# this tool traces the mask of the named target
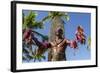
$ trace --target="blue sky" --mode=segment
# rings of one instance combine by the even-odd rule
[[[79,13],[75,12],[67,12],[70,18],[69,21],[64,20],[65,22],[64,26],[65,28],[65,38],[72,40],[75,38],[75,32],[78,25],[80,25],[84,28],[85,34],[87,38],[91,35],[91,27],[90,29],[91,25],[91,22],[90,24],[91,20],[91,14],[89,13],[81,13],[77,12]],[[67,47],[66,50],[66,57],[68,61],[75,60],[84,60],[91,59],[91,55],[90,51],[87,50],[86,47],[87,49],[87,44],[85,45],[80,45],[78,42],[78,48],[79,46],[78,52],[77,50],[76,55],[74,55],[74,51],[73,48]],[[45,24],[44,29],[38,29],[35,31],[37,31],[42,34],[47,35],[49,35],[50,29],[51,21],[48,21],[44,23],[44,26]],[[34,11],[37,12],[38,16],[37,14],[36,20],[39,21],[43,18],[48,15],[48,12],[44,11]],[[29,12],[29,10],[23,10],[23,12],[25,15],[26,16]],[[48,53],[47,52],[45,53],[46,59],[46,60],[42,60],[44,61],[47,61],[47,56]]]

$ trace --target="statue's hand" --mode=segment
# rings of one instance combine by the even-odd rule
[[[76,40],[72,40],[74,41],[70,41],[70,46],[73,48],[77,48],[77,44]]]

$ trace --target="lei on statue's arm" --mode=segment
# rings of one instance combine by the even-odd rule
[[[47,49],[51,47],[51,44],[46,40],[41,41],[43,42],[39,41],[35,36],[34,38],[34,34],[32,37],[33,41],[38,47],[37,51],[37,55],[40,55],[44,53]]]
[[[84,33],[84,28],[83,30],[82,26],[78,26],[77,28],[76,35],[76,39],[79,43],[84,44],[86,43],[86,37]]]
[[[67,44],[72,48],[75,50],[78,49],[78,43],[83,44],[87,43],[86,42],[86,37],[84,33],[84,31],[82,27],[83,26],[78,26],[76,31],[75,38],[74,40],[67,40]]]
[[[38,40],[39,39],[34,36],[35,32],[30,29],[26,29],[24,30],[23,31],[23,42],[24,40],[26,44],[32,44],[37,46],[38,47],[37,51],[37,55],[38,53],[39,55],[44,53],[46,49],[47,51],[47,47],[48,48],[51,46],[49,42],[46,40],[42,41],[42,42]]]

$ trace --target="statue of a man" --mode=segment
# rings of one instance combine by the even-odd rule
[[[32,44],[32,43],[38,46],[37,54],[42,54],[45,49],[49,49],[53,52],[51,52],[51,58],[50,56],[51,60],[49,61],[62,61],[66,60],[66,55],[65,50],[67,46],[71,46],[69,47],[76,49],[77,47],[77,42],[81,42],[79,43],[84,44],[86,40],[84,39],[86,38],[84,34],[83,28],[79,26],[78,26],[76,34],[76,39],[72,40],[69,40],[63,37],[63,30],[60,28],[58,28],[55,32],[55,36],[56,36],[54,40],[53,41],[53,42],[46,41],[42,41],[42,42],[37,39],[34,35],[34,33],[31,29],[27,29],[23,34],[23,40],[27,43]]]
[[[33,38],[33,40],[39,48],[40,53],[43,49],[48,48],[50,48],[52,51],[51,56],[52,54],[51,61],[62,61],[66,60],[66,56],[65,51],[66,47],[69,46],[73,48],[77,48],[77,44],[75,40],[73,41],[69,41],[69,40],[64,38],[63,35],[63,30],[60,28],[58,28],[55,33],[56,37],[56,39],[52,42],[46,42],[48,41],[42,42],[38,41],[38,39],[33,36],[32,40]]]

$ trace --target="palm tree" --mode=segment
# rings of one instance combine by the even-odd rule
[[[25,17],[24,16],[24,12],[23,15],[23,28],[29,28],[36,29],[41,28],[39,29],[43,28],[43,23],[41,22],[36,21],[35,19],[37,15],[35,12],[31,11],[30,11],[28,15]]]
[[[48,21],[46,20],[51,20],[52,24],[51,22],[50,36],[50,39],[48,40],[53,41],[55,38],[55,30],[59,27],[61,27],[63,30],[64,32],[64,22],[65,24],[64,19],[68,21],[69,19],[69,17],[67,13],[61,12],[49,12],[48,17],[47,15],[44,19],[43,17],[43,22]],[[63,33],[63,35],[64,35],[64,34]]]
[[[36,21],[35,19],[37,15],[35,12],[31,11],[30,11],[28,15],[26,17],[24,13],[21,15],[23,15],[22,20],[23,28],[22,26],[23,33],[25,30],[29,29],[33,30],[31,31],[35,33],[35,35],[37,35],[43,38],[43,39],[47,39],[47,36],[45,36],[35,31],[34,29],[42,29],[43,27],[43,23],[41,22]],[[41,55],[36,55],[36,51],[33,52],[32,47],[33,44],[32,43],[28,44],[25,44],[25,41],[23,41],[23,54],[27,54],[25,55],[23,55],[23,60],[28,60],[29,61],[31,59],[42,61],[40,60],[43,58],[45,57]],[[27,48],[29,48],[30,49],[25,49]],[[26,31],[26,32],[27,32],[28,31]],[[34,49],[35,49],[35,48],[34,47]],[[30,55],[30,53],[31,53],[31,54]],[[25,47],[26,47],[26,48],[25,48]]]
[[[54,12],[52,11],[48,13],[48,17],[47,15],[44,19],[43,17],[43,22],[50,20],[51,22],[50,34],[49,39],[50,42],[54,41],[55,37],[55,30],[59,27],[63,29],[63,33],[64,31],[64,22],[65,24],[64,20],[67,20],[68,22],[69,18],[69,17],[67,13],[63,12]],[[52,61],[51,60],[52,55],[51,54],[52,50],[49,50],[48,57],[48,61]],[[64,37],[64,34],[63,35]]]

